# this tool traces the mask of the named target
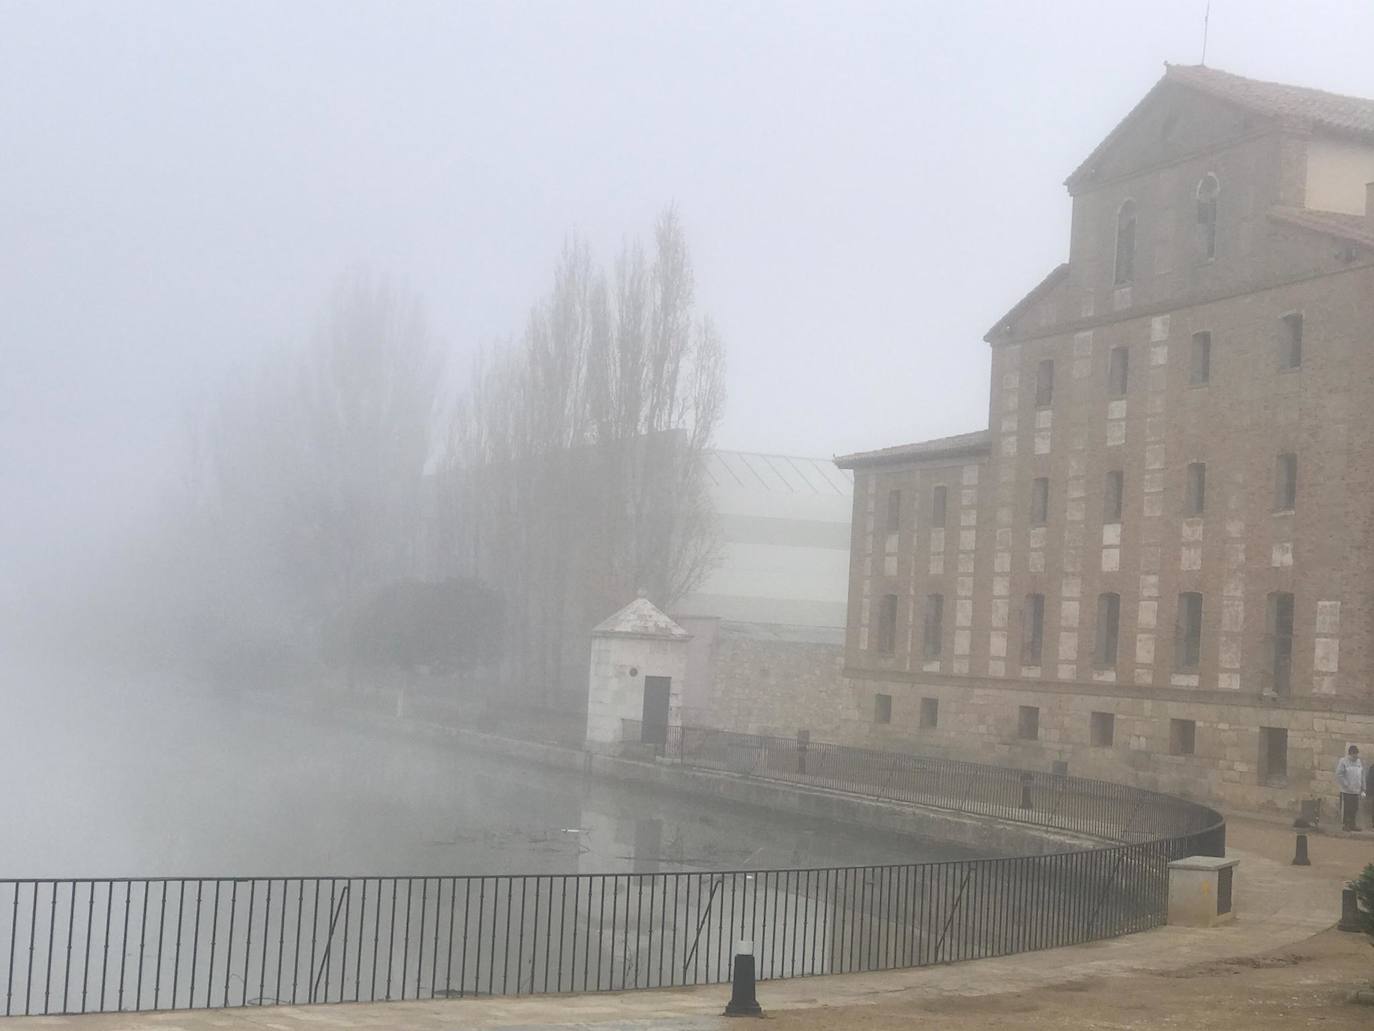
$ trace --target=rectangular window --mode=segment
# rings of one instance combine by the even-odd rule
[[[1029,666],[1038,666],[1041,662],[1043,635],[1044,595],[1036,593],[1026,595],[1023,608],[1022,626],[1021,664]]]
[[[1276,511],[1287,511],[1295,509],[1297,484],[1297,458],[1293,452],[1277,455],[1275,477],[1275,499],[1274,503]]]
[[[889,724],[891,721],[892,699],[890,695],[884,694],[876,694],[874,708],[874,722],[877,724]]]
[[[1041,477],[1033,480],[1030,519],[1031,525],[1035,526],[1046,525],[1048,513],[1049,485],[1048,478]]]
[[[886,531],[890,534],[899,532],[901,523],[902,503],[902,490],[890,490],[888,494],[887,517]]]
[[[1054,363],[1052,359],[1045,359],[1038,362],[1035,393],[1035,404],[1038,409],[1052,406],[1054,387]]]
[[[1291,673],[1293,648],[1294,596],[1287,592],[1274,592],[1267,595],[1266,618],[1266,657],[1272,692],[1280,697],[1287,697],[1291,691]]]
[[[929,594],[926,599],[923,633],[923,651],[926,659],[937,659],[941,656],[943,631],[943,594]]]
[[[932,495],[931,523],[933,528],[941,528],[945,526],[946,518],[946,507],[947,491],[945,485],[938,485],[933,488]]]
[[[1018,714],[1018,739],[1023,740],[1038,740],[1039,708],[1034,706],[1020,706]]]
[[[1099,667],[1116,667],[1118,656],[1118,645],[1120,596],[1115,593],[1102,593],[1098,597],[1094,663]]]
[[[1195,462],[1187,465],[1186,476],[1185,505],[1184,510],[1186,516],[1197,516],[1202,515],[1205,509],[1206,493],[1206,468],[1205,463]]]
[[[895,648],[897,608],[897,596],[893,594],[886,594],[881,598],[877,642],[877,651],[884,653],[892,653]]]
[[[1207,384],[1210,380],[1210,356],[1212,339],[1211,332],[1196,332],[1192,338],[1191,362],[1190,367],[1190,384],[1195,385]]]
[[[1192,720],[1180,719],[1170,719],[1170,755],[1193,755],[1195,751],[1196,722]]]
[[[1287,774],[1288,732],[1286,728],[1260,727],[1259,752],[1259,783],[1274,786],[1282,786],[1286,784]]]
[[[1283,316],[1281,320],[1280,353],[1279,364],[1280,369],[1295,369],[1301,367],[1303,347],[1303,317],[1301,313],[1294,313]]]
[[[1126,395],[1128,383],[1128,350],[1125,346],[1111,349],[1109,357],[1108,379],[1109,395],[1113,397],[1121,397]]]
[[[939,707],[939,699],[932,697],[923,697],[920,703],[919,729],[932,729],[938,727]]]
[[[1090,717],[1090,744],[1095,747],[1111,747],[1114,742],[1114,714],[1105,712],[1091,712]]]
[[[1103,522],[1109,524],[1120,523],[1122,519],[1124,496],[1124,479],[1122,470],[1113,470],[1106,473],[1104,484],[1104,505]]]
[[[1202,625],[1202,594],[1194,592],[1188,592],[1179,594],[1175,632],[1174,667],[1181,670],[1197,669],[1200,661],[1200,656]]]

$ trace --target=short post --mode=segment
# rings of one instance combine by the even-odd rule
[[[1345,932],[1359,932],[1363,930],[1357,895],[1355,887],[1347,885],[1342,891],[1342,915],[1336,929]]]
[[[801,729],[797,731],[797,752],[798,772],[801,776],[806,774],[806,754],[809,743],[809,730],[805,729]]]
[[[732,995],[724,1011],[725,1016],[748,1016],[759,1017],[763,1015],[755,994],[755,961],[753,953],[753,942],[749,940],[737,940],[732,970]]]
[[[1021,799],[1020,808],[1023,810],[1029,810],[1033,808],[1031,792],[1032,775],[1028,772],[1021,773]]]
[[[1308,834],[1299,832],[1296,836],[1296,852],[1291,864],[1295,866],[1310,866],[1311,864],[1308,853]]]

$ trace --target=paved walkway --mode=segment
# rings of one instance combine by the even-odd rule
[[[1339,916],[1341,886],[1374,857],[1374,839],[1312,837],[1312,867],[1290,867],[1294,833],[1280,826],[1241,819],[1229,822],[1230,854],[1241,860],[1235,893],[1237,920],[1227,927],[1205,930],[1166,927],[1109,941],[1002,958],[911,970],[805,978],[759,984],[759,999],[765,1010],[852,1006],[939,997],[1000,994],[1095,977],[1191,967],[1220,960],[1254,955],[1297,943],[1333,925]],[[218,1010],[153,1014],[116,1014],[0,1020],[0,1028],[57,1029],[64,1031],[206,1031],[215,1027],[243,1031],[332,1031],[345,1029],[568,1028],[626,1031],[654,1028],[693,1031],[741,1026],[719,1016],[730,991],[727,985],[692,988],[569,996],[503,997],[421,1002]]]

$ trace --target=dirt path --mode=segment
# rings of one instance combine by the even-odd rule
[[[1217,963],[1187,971],[1083,980],[1023,992],[981,996],[940,996],[919,1003],[779,1012],[769,1021],[781,1029],[892,1029],[930,1026],[945,1031],[997,1031],[1004,1028],[1031,1031],[1066,1028],[1100,1031],[1171,1029],[1185,1031],[1251,1031],[1255,1029],[1342,1028],[1374,1028],[1374,1008],[1346,1001],[1354,986],[1374,981],[1374,950],[1360,936],[1333,931],[1322,933],[1301,946],[1243,960]]]
[[[780,1011],[769,1018],[783,1029],[852,1029],[864,1031],[928,1026],[945,1031],[1036,1031],[1064,1028],[1086,1031],[1254,1031],[1258,1029],[1374,1029],[1374,1008],[1347,1001],[1354,988],[1374,984],[1374,950],[1363,936],[1329,930],[1295,946],[1249,957],[1165,972],[1081,979],[1023,991],[976,995],[940,993],[899,1003]],[[1355,837],[1310,836],[1311,873],[1350,878],[1374,858],[1374,834]],[[1229,845],[1281,862],[1290,861],[1294,852],[1295,832],[1281,825],[1233,818],[1228,827]]]

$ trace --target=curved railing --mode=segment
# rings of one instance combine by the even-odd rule
[[[1169,861],[1193,854],[1225,855],[1225,824],[1216,812],[1181,799],[1097,781],[842,746],[692,728],[671,728],[657,749],[668,760],[691,766],[1008,820],[1112,842],[1098,847],[1016,857],[909,864],[770,870],[544,875],[0,880],[0,970],[6,971],[5,1015],[148,1010],[626,989],[728,982],[734,940],[753,940],[760,978],[774,978],[922,966],[1074,944],[1156,927],[1165,919]]]

